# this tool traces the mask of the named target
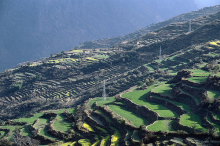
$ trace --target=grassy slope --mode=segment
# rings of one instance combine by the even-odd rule
[[[121,107],[116,105],[109,105],[109,108],[116,113],[121,116],[130,121],[131,121],[134,126],[138,127],[143,124],[143,125],[147,125],[148,123],[146,120],[139,116],[129,111],[125,110]]]
[[[49,121],[48,119],[43,118],[39,118],[38,122],[34,125],[34,128],[37,129],[44,127]]]
[[[191,110],[189,106],[180,102],[177,102],[166,99],[163,100],[166,100],[174,104],[175,104],[180,107],[184,110],[188,112],[191,112]],[[162,99],[164,98],[157,97],[156,98]]]
[[[159,120],[157,121],[153,124],[146,128],[149,130],[154,131],[161,131],[159,130],[164,131],[175,131],[170,127],[172,126],[168,126],[172,124],[172,121],[170,120]]]
[[[120,140],[121,135],[119,131],[120,130],[114,129],[116,128],[110,127],[115,130],[115,132],[113,136],[112,137],[111,142],[111,146],[118,146],[119,138]]]
[[[13,120],[15,121],[22,122],[26,122],[31,124],[38,118],[44,114],[42,113],[36,113],[33,117],[27,118],[22,118]]]
[[[157,87],[152,90],[154,92],[159,93],[166,96],[172,96],[170,92],[172,88],[171,89],[170,84],[165,84],[161,85]]]
[[[102,105],[110,103],[115,101],[115,98],[113,97],[107,97],[106,100],[104,100],[99,97],[93,99],[89,102],[89,106],[91,106],[94,102],[98,102],[97,103],[98,106],[102,106]]]
[[[57,120],[55,121],[53,126],[55,130],[59,131],[66,132],[70,129],[71,129],[72,125],[72,123],[68,121],[63,120],[65,119],[60,113],[57,117]]]
[[[178,115],[174,112],[161,105],[156,104],[148,102],[145,98],[150,91],[159,85],[161,84],[156,84],[151,86],[150,86],[145,90],[135,91],[123,94],[122,93],[122,97],[123,97],[127,98],[131,100],[135,103],[140,105],[144,105],[150,109],[156,111],[154,112],[158,112],[160,116],[167,117],[178,117]]]
[[[204,131],[206,131],[206,130],[203,126],[202,128],[202,124],[199,116],[195,114],[189,113],[187,114],[185,114],[181,117],[180,122],[181,124],[187,126],[191,127],[195,125],[193,124],[196,124],[196,129]]]
[[[90,140],[88,139],[82,139],[78,141],[82,146],[91,146]]]

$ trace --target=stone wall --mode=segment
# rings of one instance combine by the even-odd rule
[[[156,103],[162,105],[167,108],[175,112],[179,115],[185,114],[187,112],[185,111],[180,107],[175,104],[172,103],[166,100],[158,98],[152,96],[148,96],[147,98],[146,96],[146,100],[150,102]]]
[[[207,91],[203,89],[191,88],[193,87],[186,86],[182,84],[180,84],[179,87],[184,90],[191,94],[192,95],[198,98],[199,98],[200,102],[204,101],[205,99],[206,101],[208,94],[207,96]]]
[[[171,91],[171,95],[174,97],[173,100],[174,101],[180,102],[185,104],[189,105],[192,111],[197,109],[197,105],[196,100],[192,97],[182,92],[178,86],[174,86]]]
[[[202,88],[204,85],[205,84],[195,83],[197,82],[192,82],[188,80],[182,79],[180,83],[185,84],[190,86]]]
[[[187,126],[185,126],[181,124],[180,123],[180,119],[176,119],[178,120],[174,120],[174,121],[171,126],[172,126],[172,127],[175,131],[180,130],[181,130],[185,131],[189,133],[192,132],[192,128]]]
[[[124,118],[118,115],[109,109],[108,106],[105,105],[101,106],[97,106],[95,103],[94,105],[95,109],[97,109],[101,111],[113,121],[110,124],[109,122],[110,126],[117,128],[120,132],[120,133],[124,134],[122,133],[126,133],[125,129],[127,129],[125,128],[133,130],[135,129],[139,129],[135,127],[136,126],[131,125],[124,120]]]
[[[142,117],[148,121],[150,125],[151,122],[152,123],[157,120],[158,117],[160,117],[159,114],[151,110],[145,106],[141,106],[136,104],[129,99],[120,97],[121,98],[117,98],[116,101],[124,103],[122,106],[127,110],[131,111],[136,114]]]

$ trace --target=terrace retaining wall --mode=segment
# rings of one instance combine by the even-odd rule
[[[119,133],[124,133],[125,128],[129,129],[130,130],[139,129],[137,128],[132,125],[131,125],[124,120],[123,118],[112,111],[106,106],[105,105],[101,106],[97,106],[96,102],[94,105],[94,108],[100,110],[109,117],[112,121],[112,123],[110,123],[110,126],[112,126],[116,128],[121,132]]]
[[[195,87],[199,87],[200,88],[204,86],[204,84],[196,83],[197,82],[192,82],[188,80],[182,79],[180,83],[184,84]]]
[[[181,102],[190,106],[191,110],[195,110],[197,109],[197,105],[196,100],[192,97],[182,92],[179,87],[175,86],[174,86],[171,91],[172,96],[174,97],[173,100],[174,101]]]
[[[198,98],[199,98],[200,102],[204,101],[205,100],[206,100],[207,95],[207,91],[203,89],[198,89],[183,85],[184,84],[179,84],[179,87],[184,90],[191,94],[192,95]]]
[[[179,115],[185,114],[187,112],[183,110],[183,109],[176,105],[166,100],[165,100],[151,96],[147,96],[146,99],[147,101],[155,103],[162,105],[167,108],[175,112]]]
[[[141,106],[136,104],[130,100],[126,98],[124,98],[120,97],[116,99],[116,102],[120,102],[124,103],[123,107],[127,110],[131,111],[136,114],[139,115],[144,118],[150,123],[148,124],[152,123],[158,119],[159,116],[160,118],[159,114],[151,110],[145,106]]]
[[[178,120],[174,120],[174,121],[171,126],[172,126],[172,127],[175,131],[180,130],[181,130],[185,131],[189,133],[192,132],[192,128],[187,126],[185,126],[181,124],[180,123],[180,119],[176,119]]]

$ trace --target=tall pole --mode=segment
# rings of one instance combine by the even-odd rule
[[[189,32],[191,32],[191,18],[189,21]]]
[[[105,81],[104,79],[103,86],[103,90],[102,99],[105,100],[106,100],[106,93],[105,88],[106,90],[105,85]]]
[[[160,46],[159,59],[160,62],[161,60],[161,53],[162,49],[161,51],[161,46]]]

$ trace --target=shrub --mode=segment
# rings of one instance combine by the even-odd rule
[[[144,83],[142,81],[138,81],[136,84],[139,86],[143,85]]]

